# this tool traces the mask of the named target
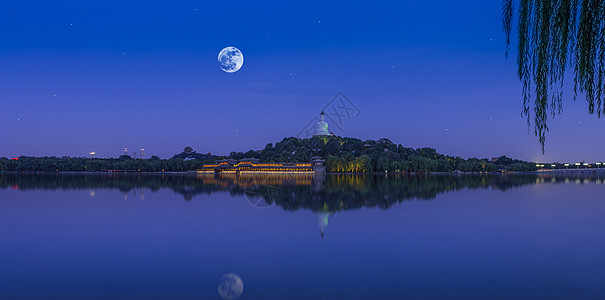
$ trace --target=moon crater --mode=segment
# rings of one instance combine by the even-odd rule
[[[224,71],[228,73],[233,73],[239,70],[242,66],[244,61],[242,52],[235,47],[230,46],[225,48],[221,50],[218,56],[218,61],[220,68]]]

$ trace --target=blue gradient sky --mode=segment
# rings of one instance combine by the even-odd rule
[[[170,157],[189,145],[199,152],[222,154],[261,148],[286,136],[295,136],[339,90],[343,92],[363,111],[360,117],[345,122],[343,131],[335,134],[366,139],[388,138],[407,147],[433,147],[442,153],[467,157],[486,157],[506,155],[529,160],[556,161],[603,160],[602,120],[587,114],[585,100],[573,102],[568,92],[563,114],[551,122],[547,142],[546,155],[542,155],[536,139],[521,117],[521,86],[516,77],[515,57],[505,60],[499,1],[449,1],[337,2],[309,1],[298,4],[280,1],[264,2],[210,2],[189,1],[125,3],[121,1],[5,1],[0,7],[0,103],[2,107],[0,156],[36,155],[83,156],[95,150],[99,157],[119,156],[126,145],[132,152],[144,147],[148,156]],[[236,46],[244,53],[245,62],[241,70],[233,74],[222,72],[216,60],[219,51],[226,46]]]

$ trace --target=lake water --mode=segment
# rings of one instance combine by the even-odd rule
[[[605,299],[605,187],[603,175],[568,175],[400,176],[226,175],[222,176],[206,175],[26,175],[0,174],[0,299],[223,299],[218,287],[224,274],[235,274],[243,282],[243,299]],[[221,290],[226,298],[238,296],[237,281],[228,294]]]

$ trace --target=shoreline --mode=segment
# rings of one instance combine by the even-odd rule
[[[568,169],[564,170],[560,169],[550,170],[524,171],[494,172],[465,172],[461,171],[443,172],[338,172],[332,173],[328,172],[324,173],[304,172],[245,172],[242,174],[287,174],[298,175],[302,174],[315,175],[533,175],[554,174],[558,175],[573,174],[605,174],[605,168],[593,169]],[[0,171],[0,174],[16,174],[39,175],[50,175],[54,174],[69,175],[187,175],[210,174],[215,174],[208,172],[200,172],[195,169],[190,171],[173,171],[169,172],[165,171],[156,172],[138,171],[60,171],[56,172],[34,171]],[[236,173],[223,173],[226,174],[238,174]]]

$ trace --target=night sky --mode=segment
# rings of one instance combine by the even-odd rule
[[[500,1],[395,1],[391,3],[346,1],[339,2],[307,1],[296,4],[286,1],[259,2],[255,1],[172,1],[129,3],[122,1],[4,1],[0,6],[0,93],[2,137],[0,141],[0,156],[87,156],[92,150],[100,157],[117,157],[127,146],[131,152],[145,147],[147,157],[154,155],[167,158],[189,145],[199,152],[218,154],[262,148],[267,144],[298,133],[340,90],[360,109],[361,114],[344,121],[341,130],[330,127],[337,135],[369,139],[388,138],[407,147],[432,147],[445,154],[479,158],[504,155],[534,161],[588,161],[605,160],[600,154],[605,147],[602,134],[603,120],[587,113],[587,103],[582,99],[574,102],[569,91],[564,102],[564,114],[551,122],[544,156],[530,126],[521,117],[521,86],[516,75],[516,52],[506,61]],[[217,54],[226,46],[235,46],[244,53],[244,65],[237,73],[222,72],[217,61]]]

